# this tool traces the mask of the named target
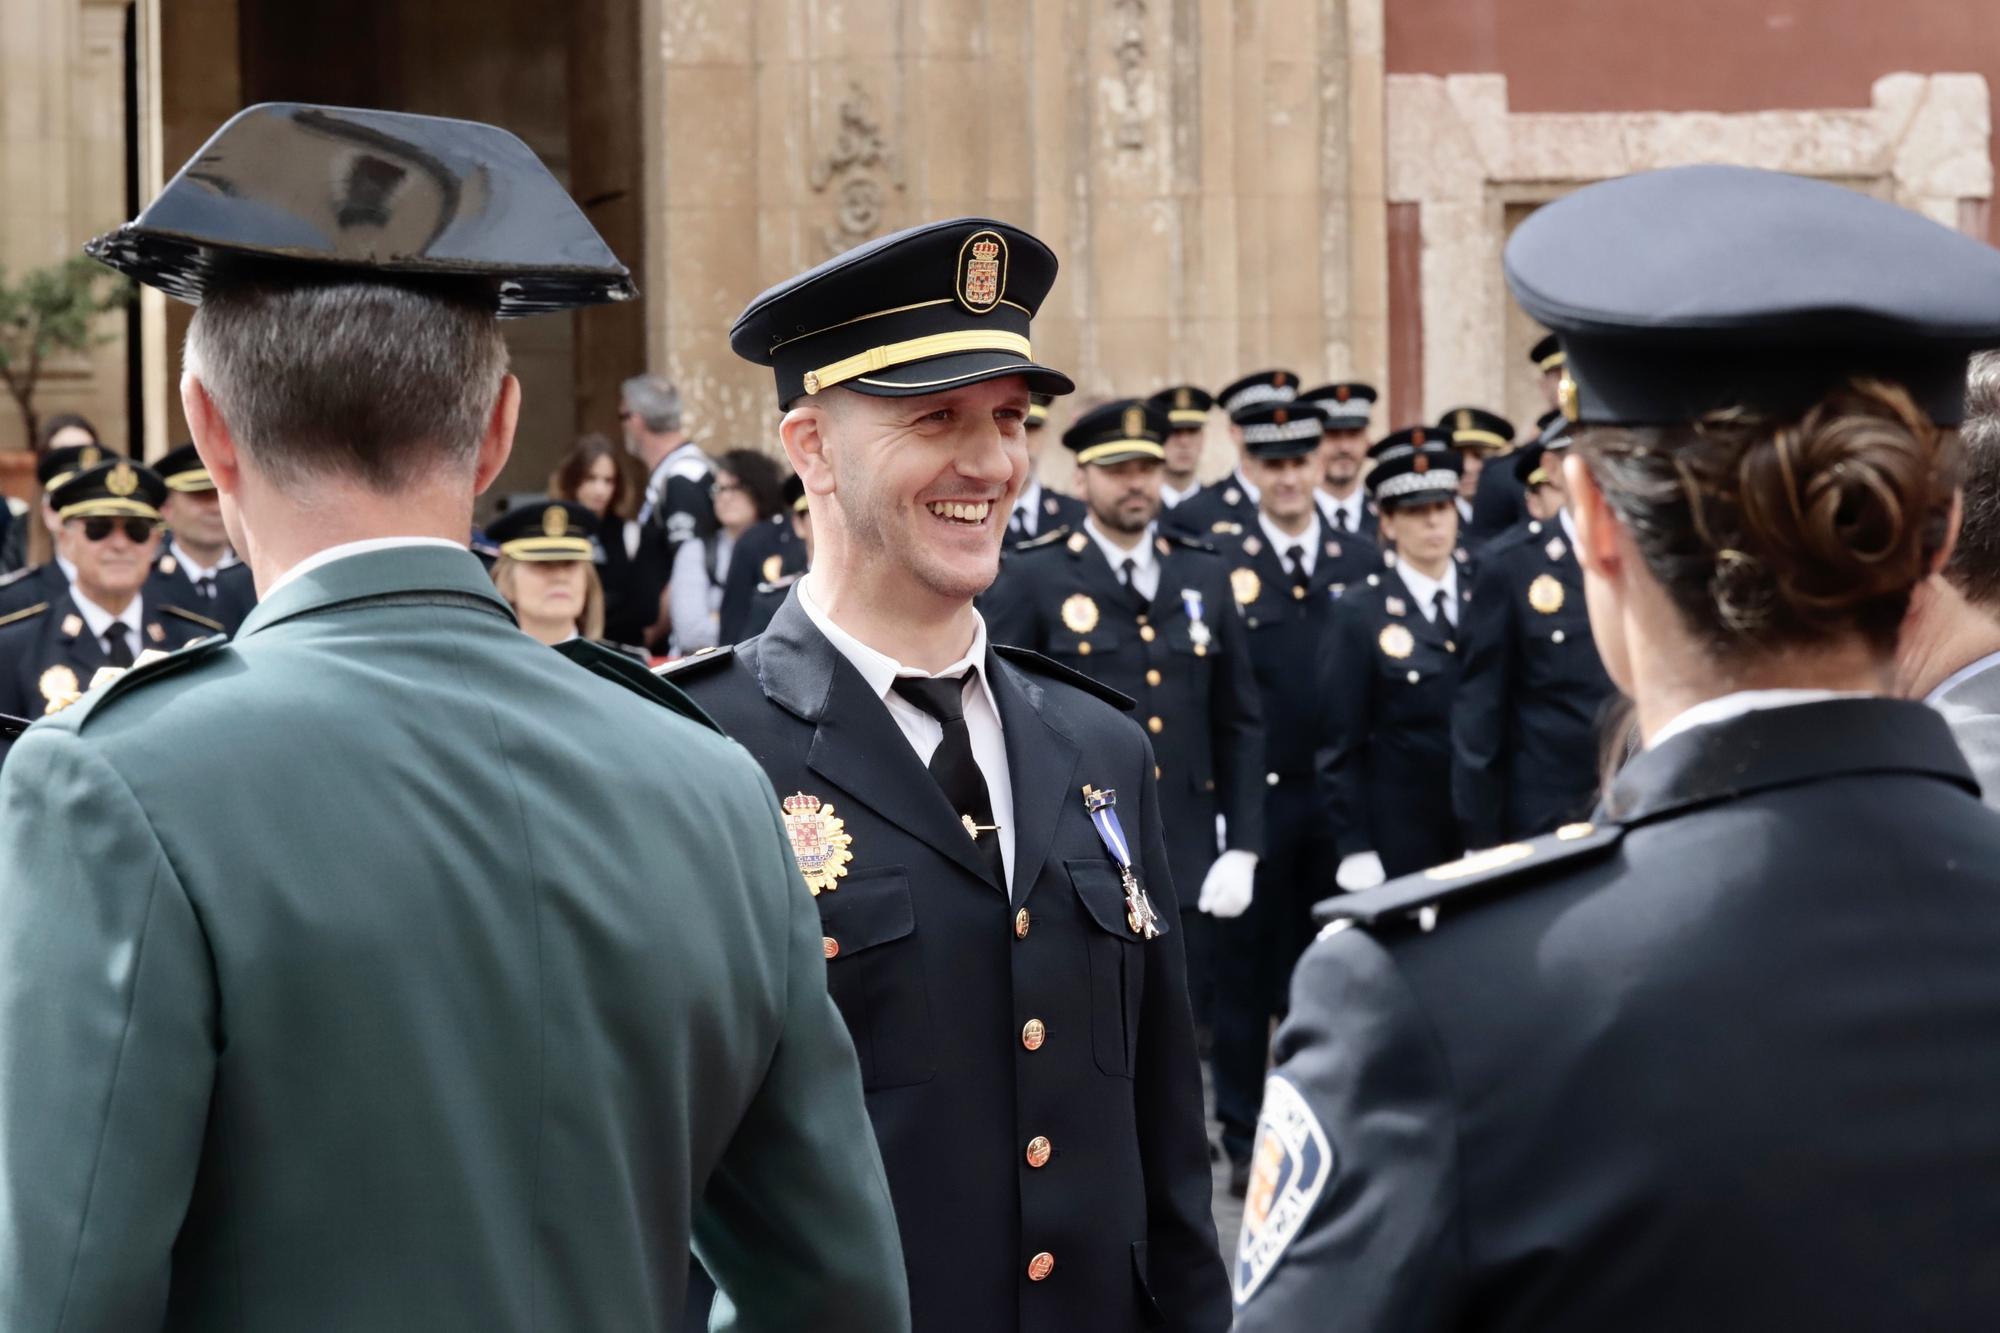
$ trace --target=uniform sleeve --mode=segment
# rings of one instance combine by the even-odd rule
[[[1289,1014],[1278,1035],[1253,1157],[1253,1174],[1233,1271],[1238,1333],[1277,1333],[1310,1328],[1389,1330],[1418,1333],[1456,1328],[1463,1280],[1459,1233],[1455,1122],[1446,1071],[1422,1014],[1389,955],[1365,931],[1349,928],[1319,941],[1306,952],[1295,974]]]
[[[1150,743],[1142,740],[1144,764],[1142,786],[1143,880],[1157,912],[1173,933],[1148,944],[1135,1087],[1148,1215],[1146,1267],[1150,1289],[1164,1317],[1163,1327],[1179,1333],[1221,1333],[1229,1327],[1230,1313],[1226,1274],[1219,1256],[1211,1208],[1211,1178],[1201,1080],[1186,986],[1185,963],[1178,927],[1181,919],[1168,868]]]
[[[818,912],[791,859],[774,797],[769,797],[772,829],[767,883],[785,884],[787,961],[784,1027],[766,1075],[712,1176],[694,1219],[694,1250],[722,1293],[712,1327],[734,1333],[783,1333],[804,1328],[840,1333],[897,1333],[910,1327],[905,1266],[885,1172],[863,1098],[858,1062],[848,1032],[828,992]]]
[[[1465,846],[1474,849],[1494,846],[1503,840],[1509,756],[1509,704],[1513,691],[1517,625],[1502,560],[1489,561],[1474,582],[1467,623],[1467,652],[1451,715],[1452,798]]]
[[[998,577],[979,601],[980,611],[987,624],[989,640],[994,643],[1042,652],[1044,647],[1034,603],[1034,578],[1020,557],[1016,556],[1002,564]]]
[[[195,912],[131,790],[100,756],[70,731],[43,726],[19,740],[0,778],[0,1326],[14,1333],[158,1328],[167,1306],[171,1253],[197,1174],[216,1061],[217,999],[206,941]]]
[[[1316,666],[1317,693],[1321,703],[1315,759],[1317,794],[1341,857],[1373,850],[1373,839],[1367,823],[1362,758],[1367,738],[1376,673],[1366,619],[1355,604],[1337,604],[1329,632],[1321,641]]]
[[[1228,849],[1263,854],[1265,727],[1245,621],[1225,580],[1220,581],[1218,605],[1227,609],[1217,616],[1221,649],[1212,681],[1211,720],[1220,805],[1225,818]]]
[[[681,544],[675,552],[668,588],[668,600],[673,644],[677,652],[684,655],[716,644],[718,625],[709,607],[709,596],[712,585],[707,569],[705,544],[695,539]]]

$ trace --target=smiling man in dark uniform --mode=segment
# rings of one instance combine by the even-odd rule
[[[1020,548],[990,592],[985,610],[994,641],[1034,649],[1139,701],[1155,751],[1169,861],[1176,884],[1183,888],[1182,920],[1193,1008],[1199,1025],[1212,1021],[1212,919],[1237,917],[1250,904],[1262,825],[1263,730],[1242,620],[1233,610],[1227,567],[1209,544],[1157,532],[1165,441],[1172,421],[1158,408],[1127,398],[1100,406],[1078,419],[1062,438],[1075,455],[1089,513],[1079,532],[1042,539]],[[1217,815],[1223,816],[1228,848],[1217,856]]]
[[[1029,651],[993,646],[973,601],[996,577],[1003,526],[1028,473],[1029,392],[1068,393],[1070,380],[1032,360],[1028,323],[1055,279],[1056,257],[1033,236],[1000,222],[971,218],[922,225],[853,250],[757,297],[731,330],[737,353],[775,371],[783,443],[810,499],[814,561],[761,637],[672,667],[669,675],[761,762],[782,800],[798,860],[818,898],[829,986],[853,1034],[903,1236],[915,1328],[933,1333],[1122,1333],[1150,1327],[1221,1331],[1230,1319],[1214,1245],[1199,1077],[1185,988],[1177,896],[1169,874],[1152,745],[1102,686]]]

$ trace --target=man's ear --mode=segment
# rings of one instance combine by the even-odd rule
[[[478,446],[474,482],[474,495],[482,494],[492,485],[511,455],[517,426],[521,399],[521,388],[517,377],[510,373],[503,375],[498,394]]]
[[[1962,489],[1954,491],[1946,535],[1932,562],[1930,572],[1934,575],[1941,574],[1946,567],[1954,551],[1962,529],[1964,493]]]
[[[242,461],[228,424],[198,375],[187,371],[181,378],[180,390],[183,409],[197,453],[220,493],[233,497],[239,494],[242,484]]]
[[[1562,466],[1569,512],[1576,528],[1578,561],[1586,571],[1609,580],[1617,580],[1621,571],[1622,558],[1617,538],[1618,522],[1585,462],[1572,451],[1565,451]]]
[[[808,400],[791,408],[780,423],[780,437],[787,457],[808,495],[832,495],[836,489],[831,454],[835,446],[830,434],[833,415],[831,403]]]

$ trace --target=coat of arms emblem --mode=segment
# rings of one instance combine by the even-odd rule
[[[1007,250],[1005,240],[997,232],[986,230],[973,234],[961,248],[957,292],[961,304],[974,313],[985,314],[999,305],[1005,288]]]
[[[800,792],[784,799],[781,804],[783,822],[803,879],[813,896],[837,888],[836,881],[845,875],[851,855],[852,836],[845,831],[843,820],[835,815],[832,805],[823,803],[818,797]]]

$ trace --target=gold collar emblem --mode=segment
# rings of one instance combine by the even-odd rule
[[[1091,632],[1099,623],[1100,615],[1094,600],[1087,595],[1079,593],[1070,596],[1062,603],[1061,618],[1066,628],[1076,633],[1083,634]]]
[[[1239,605],[1249,605],[1257,601],[1261,592],[1261,580],[1254,570],[1247,568],[1239,568],[1232,571],[1230,578],[1232,592]]]
[[[1559,612],[1564,603],[1564,591],[1560,582],[1550,575],[1542,573],[1533,580],[1528,590],[1528,602],[1534,610],[1546,616]]]
[[[1378,637],[1378,645],[1388,657],[1398,660],[1406,659],[1412,654],[1414,647],[1414,638],[1410,630],[1402,624],[1392,624],[1384,628]]]
[[[832,805],[822,803],[818,797],[800,792],[781,801],[783,822],[803,879],[813,895],[834,890],[852,858],[851,850],[852,836],[845,831],[844,820],[835,815]]]

